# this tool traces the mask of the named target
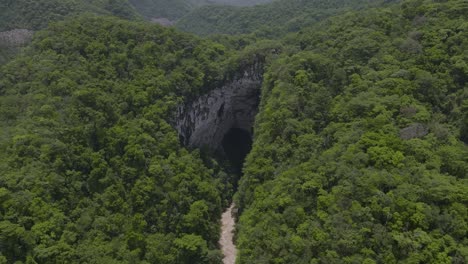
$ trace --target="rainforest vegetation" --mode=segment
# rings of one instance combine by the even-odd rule
[[[293,32],[322,20],[334,14],[341,13],[347,10],[357,9],[384,4],[382,0],[350,0],[346,1],[340,0],[279,0],[267,5],[259,5],[252,7],[220,6],[204,6],[197,9],[183,17],[177,22],[177,27],[185,31],[201,35],[218,34],[239,34],[256,33],[256,37],[269,38],[282,38],[286,32]]]
[[[463,0],[344,1],[284,0],[252,7],[203,6],[205,2],[123,0],[11,1],[0,1],[0,31],[21,28],[37,30],[31,43],[0,70],[0,263],[223,263],[218,244],[221,213],[233,199],[238,209],[236,233],[237,263],[367,263],[405,263],[468,264],[468,3]],[[178,106],[244,75],[247,67],[260,64],[263,79],[259,109],[253,128],[252,148],[243,165],[240,159],[230,163],[216,152],[182,145],[174,125],[174,114]],[[166,16],[181,20],[175,28],[165,28],[143,20],[151,16],[140,9],[151,4],[166,15],[184,5],[188,11]],[[231,175],[233,166],[244,174],[239,179]],[[210,37],[204,39],[181,29]],[[250,146],[240,148],[245,155]]]
[[[468,36],[467,27],[468,4],[460,1],[437,2],[406,2],[394,8],[354,12],[331,19],[286,38],[284,55],[271,64],[264,79],[261,109],[256,121],[253,150],[248,157],[237,198],[241,211],[238,242],[240,263],[467,263],[468,152],[466,135],[468,92]],[[405,134],[420,124],[428,130],[422,134]]]
[[[86,12],[107,15],[113,15],[127,19],[135,19],[138,15],[126,0],[2,0],[0,3],[0,31],[18,28],[35,30],[45,28],[49,22],[62,20],[68,17],[81,14]]]
[[[129,0],[130,3],[144,16],[148,18],[166,18],[175,21],[188,14],[195,9],[202,6],[211,5],[219,5],[242,6],[249,6],[264,3],[270,2],[273,0]]]

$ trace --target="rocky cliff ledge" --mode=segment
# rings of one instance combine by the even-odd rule
[[[186,146],[191,148],[198,147],[204,147],[216,151],[222,150],[222,142],[225,135],[233,128],[241,129],[247,132],[252,136],[252,129],[255,117],[258,110],[260,91],[262,80],[262,65],[256,63],[248,67],[230,81],[225,82],[223,86],[213,90],[206,94],[192,101],[179,106],[177,110],[177,114],[175,122],[175,127],[179,134],[182,143]]]

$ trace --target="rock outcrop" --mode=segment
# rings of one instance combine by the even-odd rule
[[[410,140],[410,139],[423,137],[428,134],[429,131],[425,125],[418,123],[414,123],[407,127],[400,130],[400,138],[404,139],[405,140]]]
[[[30,30],[24,29],[15,29],[8,31],[0,32],[0,45],[5,46],[17,47],[27,45],[32,39],[33,34],[34,32]]]
[[[192,101],[179,106],[177,112],[175,121],[175,125],[182,143],[186,146],[191,148],[198,147],[205,147],[212,150],[221,150],[222,141],[225,134],[232,128],[238,128],[246,131],[252,134],[252,129],[255,117],[257,113],[259,102],[260,91],[262,80],[262,66],[255,64],[227,82],[221,87],[217,88],[202,96]]]

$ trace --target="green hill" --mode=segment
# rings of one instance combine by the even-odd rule
[[[201,6],[217,4],[220,5],[247,6],[270,2],[273,0],[130,0],[130,3],[142,14],[146,17],[150,19],[155,18],[166,18],[170,20],[175,21],[189,13],[194,9]]]
[[[223,79],[224,62],[229,56],[222,46],[157,26],[123,21],[113,18],[87,16],[56,24],[37,34],[33,42],[26,52],[3,68],[0,75],[0,120],[2,128],[0,139],[0,169],[2,173],[0,180],[0,263],[143,263],[186,263],[190,260],[199,263],[217,263],[218,218],[222,211],[225,188],[216,170],[206,168],[198,153],[190,153],[179,145],[177,134],[168,123],[171,112],[184,95],[198,93],[205,87]]]
[[[0,263],[104,263],[221,264],[223,259],[218,244],[221,212],[233,198],[238,209],[236,239],[238,264],[301,263],[391,263],[463,264],[468,262],[468,6],[466,0],[342,1],[303,0],[283,1],[252,7],[205,6],[181,20],[179,27],[199,33],[252,33],[247,35],[219,35],[210,40],[142,21],[128,21],[138,17],[126,1],[23,0],[0,2],[2,31],[16,28],[39,29],[30,45],[17,57],[0,67],[0,257]],[[237,145],[249,141],[253,146],[243,165],[239,183],[223,153],[183,145],[173,123],[177,112],[194,101],[202,123],[210,114],[216,118],[233,109],[232,116],[243,116],[242,105],[258,106],[232,91],[214,88],[252,85],[249,75],[263,77],[261,91],[252,93],[260,100],[253,130],[246,131],[245,140],[226,142],[232,150],[245,153],[250,147]],[[211,95],[239,97],[234,107],[223,104],[215,109],[210,108]],[[228,125],[238,129],[249,127],[242,118]],[[243,161],[240,153],[231,157],[239,164]],[[190,2],[190,8],[203,2]]]
[[[255,32],[259,32],[263,35],[280,37],[286,33],[292,31],[296,31],[332,15],[351,9],[357,9],[372,5],[378,5],[384,2],[379,0],[350,0],[352,1],[338,0],[329,1],[323,0],[279,0],[268,4],[251,7],[219,6],[203,6],[191,12],[185,16],[177,23],[177,27],[181,30],[201,35],[218,34],[245,34]]]
[[[189,13],[193,6],[191,3],[185,0],[130,0],[130,3],[144,16],[149,19],[156,18],[166,18],[172,21],[174,21],[188,13]]]
[[[4,0],[0,2],[0,31],[4,31],[14,29],[26,29],[37,30],[46,27],[49,22],[54,21],[59,21],[69,16],[85,12],[108,15],[113,15],[128,19],[132,19],[137,17],[136,13],[126,0],[84,0],[80,1],[76,0]]]
[[[468,149],[467,145],[468,103],[468,5],[466,1],[406,1],[392,8],[353,12],[333,18],[288,37],[286,44],[295,47],[273,63],[265,75],[260,111],[256,119],[254,144],[246,162],[236,201],[241,211],[238,226],[238,263],[466,263],[468,259]]]
[[[0,65],[5,63],[15,57],[22,47],[28,44],[30,37],[29,35],[35,31],[45,28],[51,22],[55,22],[63,20],[70,17],[77,16],[84,13],[91,13],[101,15],[111,15],[132,20],[139,19],[140,16],[126,0],[99,0],[95,1],[87,0],[80,1],[76,0],[5,0],[0,2]],[[22,41],[18,42],[18,39],[28,40],[27,42]],[[24,34],[24,30],[28,30],[28,33]]]

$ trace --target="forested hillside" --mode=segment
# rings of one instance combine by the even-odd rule
[[[188,13],[194,7],[189,1],[185,0],[129,0],[132,5],[142,14],[148,19],[155,18],[166,18],[172,21],[174,21]]]
[[[13,59],[0,69],[0,264],[106,263],[221,264],[223,256],[218,244],[221,213],[234,199],[237,224],[235,238],[238,264],[383,263],[468,264],[468,2],[464,0],[435,1],[431,0],[281,0],[253,7],[231,7],[215,5],[229,0],[18,0],[0,1],[0,31],[20,28],[38,30],[32,41],[17,58],[3,48],[0,34],[0,59]],[[177,19],[186,15],[175,28],[166,28],[143,21],[142,17]],[[225,135],[216,134],[219,146],[210,146],[210,137],[197,130],[202,122],[206,131],[225,125]],[[189,145],[193,133],[205,138],[204,145]],[[210,36],[210,40],[177,31],[181,29]],[[181,133],[174,119],[183,116],[185,132]],[[242,141],[229,133],[233,129],[244,133]],[[236,97],[227,104],[212,101]],[[246,1],[236,0],[228,3],[242,5]],[[25,41],[33,36],[25,29]],[[244,154],[250,151],[243,165]]]
[[[28,44],[34,31],[45,28],[51,22],[61,21],[71,16],[77,16],[86,13],[91,13],[101,15],[111,15],[127,19],[135,20],[141,17],[126,0],[98,0],[96,1],[86,0],[3,0],[0,3],[0,65],[5,63],[16,56],[20,51],[22,47]]]
[[[406,1],[394,8],[354,12],[334,18],[290,36],[284,41],[291,49],[270,66],[265,76],[260,112],[256,120],[254,146],[247,159],[237,198],[241,213],[238,229],[239,263],[468,263],[468,149],[467,145],[468,103],[468,5],[466,1]]]
[[[201,35],[216,34],[245,34],[255,32],[262,36],[273,37],[282,37],[285,33],[298,30],[306,26],[309,26],[332,15],[351,9],[357,9],[369,6],[383,4],[384,0],[278,0],[268,4],[251,7],[217,6],[205,6],[197,9],[185,16],[177,23],[177,27],[185,31]],[[393,1],[384,1],[387,2],[395,2]]]
[[[238,6],[252,6],[272,2],[275,0],[207,0],[207,3],[210,4],[220,4]]]
[[[136,12],[126,0],[38,0],[2,0],[0,3],[0,31],[15,29],[28,29],[35,30],[44,28],[50,21],[59,21],[69,16],[85,12],[89,12],[99,14],[113,15],[128,19],[132,19],[137,17]]]
[[[30,48],[21,56],[2,69],[0,83],[1,150],[0,157],[0,263],[164,263],[220,263],[217,249],[218,221],[227,193],[223,175],[214,167],[210,169],[205,166],[197,152],[189,153],[179,145],[177,134],[168,122],[172,110],[186,94],[196,95],[203,89],[223,80],[223,74],[229,54],[222,46],[156,26],[127,22],[115,19],[87,16],[71,21],[55,24],[37,35]]]
[[[174,21],[180,18],[189,13],[194,9],[201,6],[208,5],[216,5],[223,4],[221,5],[243,6],[247,6],[270,2],[273,0],[129,0],[131,4],[135,6],[137,10],[147,18],[166,18]]]

